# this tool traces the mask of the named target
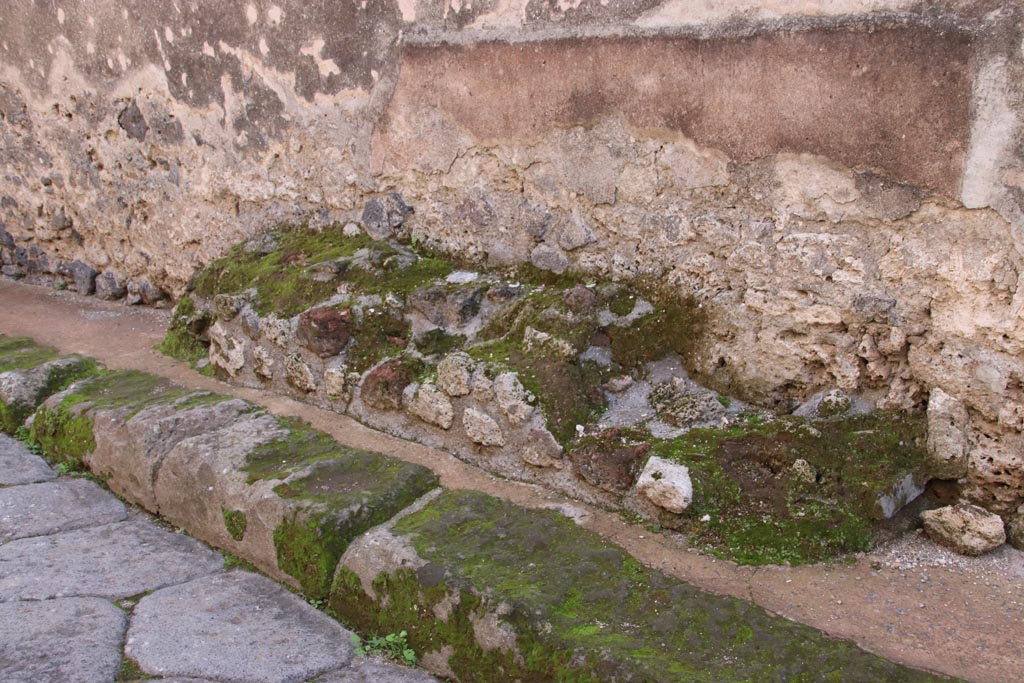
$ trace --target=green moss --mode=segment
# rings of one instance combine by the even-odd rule
[[[793,419],[765,423],[757,419],[725,429],[695,429],[674,440],[653,442],[652,453],[688,466],[694,486],[694,502],[682,517],[661,520],[663,524],[684,529],[691,534],[691,542],[719,556],[747,564],[797,564],[828,560],[847,553],[869,550],[873,542],[873,522],[879,518],[878,499],[907,474],[925,474],[924,417],[878,412],[808,423]],[[803,481],[791,470],[796,459],[804,459],[817,476],[814,482]]]
[[[83,458],[96,448],[93,432],[93,420],[85,415],[75,415],[68,406],[62,404],[51,410],[42,407],[36,414],[30,432],[31,439],[38,444],[48,461],[54,464],[63,464],[71,471],[86,471]]]
[[[282,521],[274,531],[274,540],[279,568],[299,581],[303,592],[307,597],[318,599],[325,597],[329,593],[330,582],[338,560],[351,539],[334,532],[330,524],[325,524],[325,514],[320,513],[305,517],[297,514]]]
[[[328,435],[314,429],[307,423],[297,418],[289,417],[278,417],[278,424],[285,431],[282,436],[259,446],[246,456],[246,461],[241,470],[247,473],[247,480],[249,484],[262,480],[285,479],[291,474],[314,462],[339,456],[345,449]]]
[[[124,419],[128,419],[147,407],[182,402],[183,408],[224,399],[207,392],[197,393],[156,376],[136,371],[97,371],[92,375],[72,386],[74,390],[65,395],[57,405],[50,408],[43,407],[38,410],[31,429],[31,436],[53,462],[62,463],[73,470],[84,470],[83,458],[95,449],[92,420],[87,411],[79,410],[76,406],[87,404],[90,410],[127,409]]]
[[[361,373],[385,358],[400,354],[406,346],[411,336],[411,326],[402,316],[389,311],[382,311],[373,313],[365,313],[361,324],[353,330],[353,339],[347,351],[347,359],[350,370]]]
[[[640,370],[645,363],[658,360],[670,353],[677,353],[686,361],[696,349],[704,323],[703,311],[693,301],[675,302],[663,301],[657,304],[654,312],[640,318],[627,327],[610,327],[606,330],[610,338],[613,360],[627,370]]]
[[[243,511],[233,510],[222,508],[223,521],[226,529],[231,537],[236,541],[243,541],[247,527],[247,519],[246,515]]]
[[[353,237],[344,236],[336,226],[317,233],[300,226],[289,226],[270,232],[269,237],[277,242],[277,248],[266,254],[256,251],[247,251],[245,243],[236,246],[197,277],[193,286],[196,296],[211,297],[218,293],[237,294],[254,287],[257,292],[256,310],[261,314],[272,312],[285,317],[292,316],[330,297],[341,283],[348,283],[353,289],[366,294],[385,293],[407,294],[426,283],[445,276],[453,269],[445,260],[431,256],[417,257],[414,263],[404,268],[398,268],[397,248],[385,243],[374,242],[364,235]],[[346,260],[362,249],[368,249],[372,270],[357,266]]]
[[[114,683],[132,683],[136,681],[157,679],[157,677],[144,672],[140,665],[133,659],[123,654],[122,654],[120,667]]]
[[[39,345],[31,339],[23,337],[12,338],[0,336],[0,372],[6,372],[12,370],[33,368],[58,357],[58,352],[53,348]]]
[[[449,334],[439,327],[420,334],[415,340],[415,347],[421,353],[428,356],[447,354],[451,351],[462,347],[466,341],[466,336],[459,334]]]
[[[398,521],[393,532],[411,542],[426,565],[415,572],[403,568],[372,581],[377,600],[367,598],[356,575],[344,569],[337,573],[328,608],[364,632],[384,633],[407,628],[410,645],[418,652],[436,651],[447,645],[455,650],[447,663],[462,681],[642,680],[647,681],[818,681],[833,678],[854,681],[934,681],[940,678],[892,664],[810,628],[770,615],[747,601],[708,594],[642,566],[615,546],[554,512],[528,510],[476,493],[447,491],[423,509]],[[501,619],[515,632],[518,654],[500,650],[484,651],[474,639],[474,621],[503,604],[507,612]],[[440,619],[438,606],[448,605],[448,618]]]
[[[51,368],[44,384],[36,395],[34,401],[26,403],[9,403],[0,402],[0,429],[9,433],[13,433],[24,423],[27,418],[36,408],[38,404],[50,396],[64,389],[74,381],[93,375],[97,372],[97,366],[94,360],[88,359],[74,358],[75,362]]]
[[[168,356],[187,362],[191,365],[208,356],[208,343],[202,341],[201,337],[206,331],[212,321],[209,316],[197,313],[193,300],[189,295],[184,295],[175,308],[173,317],[164,339],[155,348]]]
[[[634,310],[636,303],[636,296],[627,289],[622,289],[608,301],[608,307],[611,312],[618,316],[627,316]]]
[[[301,510],[283,521],[274,533],[279,568],[299,581],[305,594],[316,599],[326,597],[334,571],[341,554],[352,540],[369,529],[389,519],[437,485],[437,477],[428,469],[374,453],[345,448],[334,443],[329,459],[324,457],[326,444],[307,434],[297,442],[313,448],[307,458],[284,457],[289,469],[294,470],[300,462],[313,465],[304,475],[277,486],[274,491],[283,498],[302,504]]]

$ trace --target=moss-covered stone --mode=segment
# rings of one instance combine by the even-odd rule
[[[193,364],[202,359],[207,357],[209,343],[202,341],[202,337],[212,321],[210,316],[197,312],[193,299],[188,295],[184,295],[175,308],[171,323],[163,341],[155,347],[166,355]]]
[[[291,316],[329,298],[341,283],[347,283],[355,290],[367,293],[409,293],[421,285],[448,274],[453,267],[444,260],[428,255],[413,255],[412,262],[408,264],[394,245],[374,242],[364,235],[348,238],[336,225],[317,233],[302,226],[286,226],[266,234],[263,239],[275,246],[269,251],[253,248],[251,243],[238,244],[227,255],[210,265],[193,283],[196,296],[211,297],[217,294],[238,294],[253,287],[257,293],[255,308],[261,314],[273,312],[280,316]],[[351,258],[358,253],[365,254],[365,260],[355,264]]]
[[[22,373],[21,381],[22,385],[19,398],[0,396],[0,430],[13,433],[20,427],[41,402],[50,396],[62,390],[74,381],[95,374],[98,370],[94,360],[74,356],[61,359],[55,359],[32,368],[10,371]]]
[[[411,646],[420,653],[453,648],[448,665],[461,681],[691,681],[715,683],[726,681],[935,681],[947,679],[898,666],[810,628],[770,615],[747,601],[708,594],[645,567],[608,542],[554,512],[528,510],[473,492],[445,492],[429,505],[397,522],[393,533],[408,540],[427,564],[415,572],[404,568],[379,575],[372,584],[377,600],[367,597],[357,576],[344,569],[338,572],[329,602],[330,609],[366,633],[384,633],[406,628]],[[504,629],[514,633],[515,649],[485,649],[475,636],[486,612],[498,613]]]
[[[334,570],[341,555],[352,539],[393,516],[437,485],[437,477],[429,469],[377,454],[343,447],[327,435],[294,418],[280,418],[285,435],[254,450],[248,457],[244,467],[250,483],[260,480],[288,480],[275,488],[275,494],[300,504],[293,515],[285,519],[273,532],[279,568],[298,580],[305,595],[319,599],[327,595]]]
[[[652,442],[652,453],[688,466],[694,487],[693,503],[681,517],[662,520],[666,525],[680,527],[691,534],[691,542],[715,554],[744,564],[789,563],[795,564],[827,560],[843,554],[867,550],[873,542],[873,525],[880,517],[878,501],[907,475],[926,478],[925,425],[923,417],[878,412],[809,422],[792,418],[765,422],[751,415],[750,421],[722,429],[694,429],[675,439]]]
[[[63,463],[72,469],[84,469],[83,458],[95,449],[91,411],[100,410],[127,409],[123,419],[127,419],[148,407],[161,404],[172,404],[183,410],[228,399],[223,396],[202,391],[198,392],[176,385],[161,377],[132,370],[128,371],[99,371],[72,386],[72,390],[65,394],[56,405],[49,407],[43,406],[37,412],[30,431],[31,436],[40,446],[50,461]]]
[[[299,581],[304,594],[320,600],[328,595],[332,578],[340,557],[351,541],[371,528],[386,521],[438,485],[437,477],[428,469],[377,454],[338,447],[335,457],[316,464],[307,475],[278,486],[274,491],[284,498],[311,504],[281,523],[274,533],[279,568]]]
[[[247,515],[242,511],[222,508],[222,513],[225,527],[232,539],[239,542],[243,540],[247,527]]]
[[[0,335],[0,372],[6,372],[11,370],[32,368],[54,359],[59,355],[55,349],[37,344],[34,340],[23,337],[7,337]]]

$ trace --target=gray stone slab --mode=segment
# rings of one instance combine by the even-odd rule
[[[25,485],[0,489],[0,543],[12,540],[110,523],[123,520],[128,515],[125,506],[112,495],[94,482],[84,479],[68,479],[58,481]]]
[[[438,679],[421,669],[407,667],[370,657],[356,657],[350,665],[343,670],[327,674],[320,678],[316,679],[315,683],[438,683]]]
[[[0,604],[0,681],[7,683],[111,683],[118,672],[121,659],[121,645],[127,618],[125,613],[109,602],[98,598],[69,598],[36,602],[16,602]]]
[[[190,537],[164,531],[148,520],[139,519],[15,541],[0,546],[0,601],[79,596],[92,596],[118,599],[189,581],[222,569],[223,557]]]
[[[22,442],[0,433],[0,486],[9,486],[49,481],[56,478],[56,474],[45,462],[42,458],[30,452]]]
[[[143,598],[135,608],[128,633],[126,651],[147,674],[168,677],[195,677],[240,683],[287,683],[311,679],[322,673],[343,667],[351,660],[353,648],[350,632],[279,585],[259,575],[240,570],[205,577],[182,585],[163,589]]]

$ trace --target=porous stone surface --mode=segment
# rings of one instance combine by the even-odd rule
[[[609,491],[625,492],[636,483],[643,459],[649,448],[647,444],[621,445],[617,443],[617,435],[605,434],[599,442],[579,447],[570,452],[568,456],[581,477],[593,486]]]
[[[927,511],[921,514],[925,531],[931,539],[963,555],[980,555],[1001,545],[1007,540],[1003,521],[1000,517],[972,504],[960,503],[955,505]]]
[[[466,353],[458,353],[449,355],[442,359],[437,368],[438,373],[437,384],[446,393],[453,397],[463,396],[469,394],[471,390],[472,371],[475,365],[474,361]]]
[[[1024,551],[1024,510],[1018,510],[1005,524],[1005,528],[1007,536],[1007,542],[1016,549]]]
[[[96,598],[66,598],[54,600],[0,603],[0,679],[10,683],[108,683],[114,679],[120,669],[122,644],[128,616],[109,601]]]
[[[0,579],[0,600],[45,600],[53,598],[92,596],[115,600],[191,580],[221,570],[223,557],[187,536],[159,529],[151,522],[139,519],[14,541],[0,546],[0,563],[6,569]]]
[[[94,482],[83,479],[63,479],[58,481],[38,483],[0,489],[0,543],[22,538],[44,535],[123,520],[127,515],[125,505]]]
[[[352,337],[349,328],[352,312],[331,307],[317,307],[304,312],[299,316],[296,331],[296,337],[301,344],[311,351],[323,357],[333,356],[339,353]]]
[[[468,408],[463,412],[462,423],[467,435],[474,442],[486,446],[503,446],[505,442],[505,436],[500,426],[491,416],[479,410],[472,408]]]
[[[962,402],[948,395],[942,389],[935,387],[930,394],[927,408],[928,426],[928,450],[933,474],[939,478],[955,479],[965,476],[968,470],[968,455],[969,447],[966,429],[969,419],[966,408]]]
[[[636,483],[637,490],[655,505],[674,513],[682,513],[690,504],[693,498],[693,487],[688,468],[684,465],[677,464],[652,455],[644,466]]]
[[[0,434],[0,486],[9,486],[50,481],[58,476],[41,457],[30,452],[24,444],[4,434]]]
[[[412,398],[408,403],[408,411],[423,420],[446,430],[452,428],[454,413],[452,403],[446,394],[433,385],[424,384],[415,387]]]
[[[287,683],[314,678],[320,673],[345,666],[352,657],[351,633],[295,595],[262,576],[241,571],[215,575],[161,590],[142,598],[134,610],[126,641],[125,653],[136,661],[147,674],[165,676],[186,676],[257,683]]]

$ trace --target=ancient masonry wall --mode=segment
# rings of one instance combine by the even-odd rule
[[[152,304],[181,294],[194,272],[244,237],[273,224],[308,221],[312,227],[361,221],[370,198],[396,191],[416,210],[400,227],[405,234],[493,265],[530,261],[544,270],[575,269],[618,278],[644,277],[703,301],[711,320],[698,365],[708,383],[738,396],[786,405],[828,386],[861,393],[885,408],[931,407],[932,447],[950,460],[950,474],[981,482],[973,498],[1006,515],[1024,500],[1024,292],[1020,286],[1024,221],[1024,13],[1014,0],[829,0],[696,3],[679,0],[509,0],[217,1],[10,0],[0,11],[0,252],[4,274]]]

